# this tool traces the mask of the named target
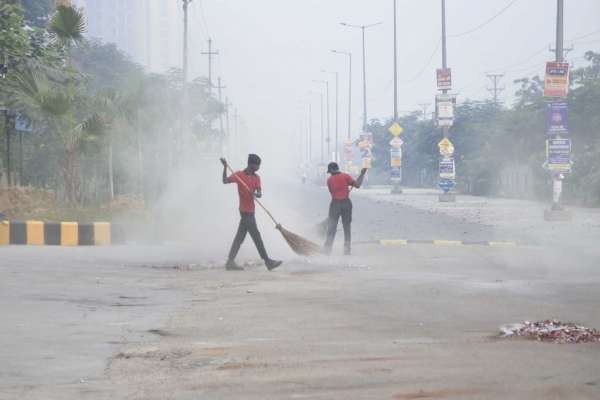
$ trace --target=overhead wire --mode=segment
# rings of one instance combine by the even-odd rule
[[[468,30],[457,34],[453,34],[447,36],[450,38],[455,38],[465,36],[474,32],[484,27],[493,21],[514,5],[518,0],[512,0],[502,9],[496,14],[487,20],[471,29]]]

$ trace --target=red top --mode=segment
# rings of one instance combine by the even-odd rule
[[[327,184],[333,200],[343,200],[349,198],[349,186],[355,185],[355,181],[349,174],[343,173],[338,173],[333,175],[328,179]]]
[[[257,174],[249,175],[244,171],[239,171],[228,177],[228,182],[233,183],[237,183],[239,196],[239,211],[246,213],[251,213],[255,212],[255,206],[253,194],[255,190],[261,189],[261,182],[260,178]],[[247,185],[251,192],[238,181],[241,180]]]

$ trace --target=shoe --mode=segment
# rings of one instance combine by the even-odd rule
[[[351,256],[352,254],[351,250],[349,249],[345,249],[344,251],[344,255],[347,256]]]
[[[282,261],[270,259],[265,260],[265,264],[268,270],[271,271],[276,268],[280,266],[282,263]]]
[[[245,269],[234,263],[236,262],[232,260],[228,260],[226,264],[225,269],[228,271],[242,271]]]

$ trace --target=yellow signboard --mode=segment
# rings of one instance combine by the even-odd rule
[[[397,137],[401,135],[404,131],[404,130],[400,125],[399,123],[395,122],[396,123],[392,124],[388,130],[393,136]]]
[[[450,155],[454,153],[454,146],[451,141],[447,138],[443,138],[438,144],[438,146],[442,155]]]

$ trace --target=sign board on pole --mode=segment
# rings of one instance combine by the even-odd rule
[[[439,150],[441,155],[446,157],[450,157],[454,153],[455,149],[453,144],[452,143],[448,138],[443,138],[438,144]]]
[[[391,149],[390,152],[390,163],[391,167],[401,167],[402,163],[402,150],[400,149]]]
[[[547,168],[551,171],[561,173],[567,173],[571,171],[571,143],[570,139],[559,138],[561,139],[548,139],[546,143],[547,147]]]
[[[547,134],[550,135],[563,135],[568,133],[568,107],[566,101],[557,101],[553,102],[546,103],[546,112]]]
[[[404,131],[404,130],[400,125],[399,123],[395,122],[396,123],[392,124],[388,130],[394,137],[397,137],[401,135]]]
[[[15,123],[15,130],[19,132],[31,133],[33,130],[32,122],[28,117],[23,114],[19,113],[16,114]]]
[[[436,95],[436,111],[438,126],[443,127],[450,127],[453,125],[454,115],[454,101],[452,96],[446,94]]]
[[[440,68],[442,69],[437,69],[437,84],[438,90],[450,90],[451,88],[452,83],[451,74],[451,69],[449,68]]]
[[[455,163],[453,158],[442,158],[439,163],[439,177],[442,179],[447,179],[454,180],[456,176],[455,175]]]
[[[400,167],[393,167],[391,170],[391,174],[390,174],[392,182],[400,182],[402,179],[402,168]]]
[[[392,139],[389,143],[392,148],[397,149],[401,148],[401,147],[404,143],[402,139],[395,137],[397,138]]]
[[[567,97],[569,86],[569,64],[564,62],[547,62],[546,67],[544,89],[544,96],[549,97]]]
[[[358,144],[359,149],[362,162],[362,168],[370,169],[372,166],[372,134],[366,132],[361,135],[361,138]]]

